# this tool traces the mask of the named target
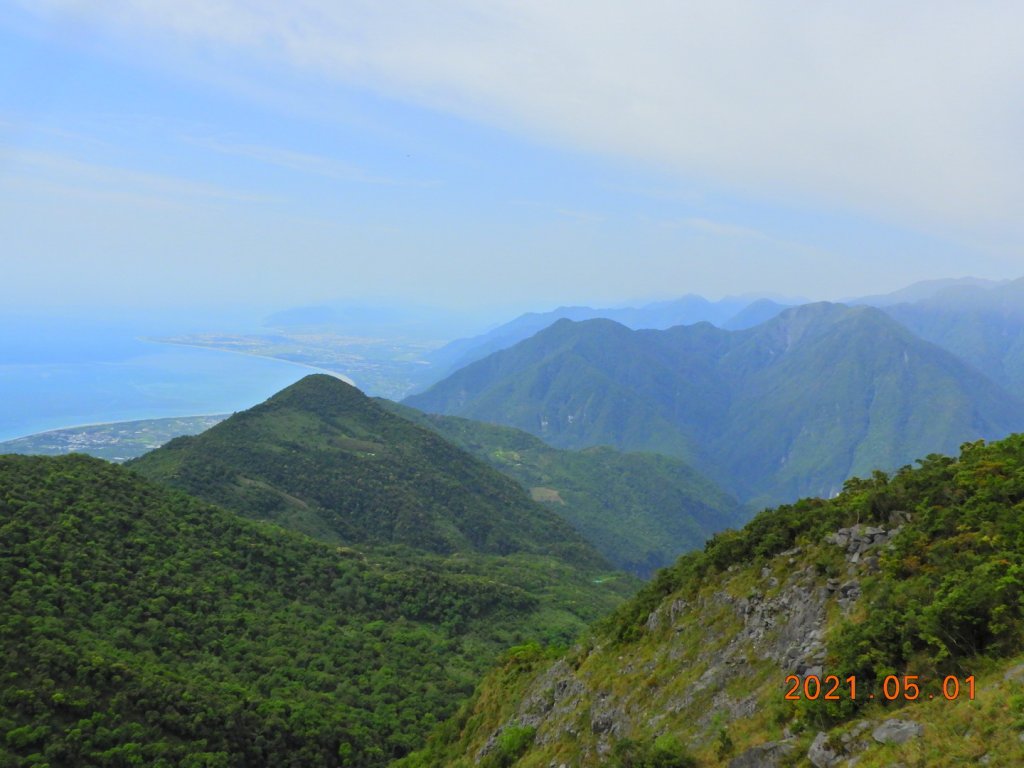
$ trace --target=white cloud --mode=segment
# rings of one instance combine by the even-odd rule
[[[211,50],[254,56],[575,147],[637,159],[681,175],[762,195],[825,202],[917,223],[952,223],[974,229],[1017,227],[1019,201],[1024,195],[1024,114],[1020,108],[1024,58],[1018,31],[1024,27],[1024,6],[1016,2],[864,2],[856,3],[641,0],[501,0],[485,3],[456,0],[370,2],[366,0],[114,0],[100,4],[78,0],[44,0],[61,18],[85,18],[150,42],[154,33]]]

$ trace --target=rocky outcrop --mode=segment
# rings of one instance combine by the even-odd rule
[[[686,712],[695,726],[688,748],[706,748],[716,731],[732,721],[751,717],[758,708],[758,695],[736,695],[734,683],[769,661],[783,674],[824,675],[827,606],[834,602],[848,612],[862,596],[862,578],[876,568],[880,548],[901,530],[901,519],[890,529],[863,525],[840,529],[825,538],[828,543],[842,548],[849,568],[845,577],[824,579],[817,564],[809,564],[798,547],[782,553],[761,568],[752,588],[731,586],[728,578],[717,591],[669,599],[648,615],[645,624],[646,633],[666,638],[661,657],[642,659],[620,657],[620,672],[635,677],[655,695],[663,682],[651,676],[663,663],[683,662],[696,674],[690,683],[661,699],[653,712],[645,689],[644,699],[614,693],[607,680],[600,684],[562,658],[532,680],[513,716],[494,731],[477,754],[478,761],[495,748],[504,728],[535,727],[535,744],[540,747],[570,741],[579,745],[579,765],[606,765],[616,743],[642,735],[655,738],[676,715]],[[922,727],[910,721],[889,720],[872,729],[867,721],[859,721],[844,732],[818,733],[805,755],[814,768],[847,768],[875,741],[898,744],[920,735]],[[790,764],[795,759],[797,738],[787,738],[750,747],[730,760],[729,768],[767,768]],[[707,642],[695,649],[683,640],[692,632],[700,632]]]
[[[869,571],[877,570],[878,563],[878,556],[874,550],[887,543],[902,530],[902,522],[891,529],[858,524],[848,528],[841,528],[825,537],[825,541],[845,549],[847,561],[851,567],[863,562]],[[896,515],[906,515],[906,513],[892,513]],[[903,520],[902,516],[894,519]]]
[[[833,768],[839,764],[844,758],[841,752],[832,746],[829,741],[827,733],[823,732],[819,732],[812,743],[807,754],[808,759],[815,768]]]
[[[790,756],[795,749],[793,745],[785,742],[767,742],[767,743],[755,746],[745,751],[728,762],[728,768],[776,768],[785,764],[786,759]]]
[[[824,632],[825,610],[829,592],[817,584],[813,568],[808,567],[790,575],[782,589],[772,597],[757,590],[735,602],[734,608],[743,621],[743,627],[730,644],[732,648],[738,649],[751,643],[758,654],[775,662],[783,669],[794,674],[821,674],[821,666],[825,657]]]
[[[872,732],[872,738],[882,744],[902,744],[912,739],[917,738],[923,735],[924,729],[922,725],[913,721],[897,719],[888,719],[875,728]]]
[[[836,768],[840,766],[846,767],[855,765],[860,758],[856,755],[871,746],[863,736],[870,727],[870,722],[863,720],[858,722],[849,730],[841,734],[830,736],[824,732],[818,732],[809,749],[807,755],[809,762],[816,768]]]

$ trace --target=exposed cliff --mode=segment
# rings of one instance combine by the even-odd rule
[[[1024,764],[1024,634],[1021,630],[1024,589],[1024,437],[989,445],[969,444],[957,460],[931,456],[917,469],[850,482],[834,501],[806,500],[760,514],[744,530],[717,535],[704,550],[661,572],[641,594],[567,653],[554,657],[536,648],[518,649],[482,683],[472,701],[436,735],[428,748],[403,765],[632,766],[720,765],[735,768],[779,765],[860,766],[985,764],[1003,766]],[[830,691],[838,700],[822,701]]]

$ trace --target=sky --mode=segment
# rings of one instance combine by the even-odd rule
[[[10,0],[0,5],[0,300],[6,309],[249,307],[273,309],[331,301],[398,302],[472,310],[545,309],[560,304],[612,305],[698,293],[711,298],[748,293],[828,299],[893,290],[919,279],[972,275],[996,280],[1024,276],[1024,45],[1024,5],[1018,2],[716,2],[569,0],[289,0]]]

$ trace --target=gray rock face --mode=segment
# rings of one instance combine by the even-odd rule
[[[817,768],[833,768],[839,764],[844,757],[829,744],[828,735],[824,732],[819,732],[816,736],[807,754],[808,760]]]
[[[877,568],[878,558],[869,553],[872,549],[887,543],[902,530],[902,524],[898,525],[888,531],[882,528],[860,524],[847,528],[842,528],[824,538],[825,540],[845,550],[847,561],[853,566],[864,560],[872,571]]]
[[[793,746],[784,742],[768,742],[748,749],[728,762],[728,768],[778,768],[783,762],[794,750]]]
[[[476,759],[480,760],[493,751],[503,730],[509,726],[531,726],[538,729],[536,743],[545,744],[559,739],[567,734],[573,735],[571,714],[577,710],[585,688],[565,659],[558,661],[534,681],[520,703],[516,715],[508,722],[491,734],[484,746],[477,752]],[[549,720],[565,722],[565,726],[559,729],[543,727]]]
[[[789,581],[778,595],[769,598],[757,592],[736,602],[735,608],[745,624],[734,642],[741,645],[750,642],[764,655],[797,674],[806,674],[823,663],[825,656],[824,635],[823,628],[828,590],[814,586],[812,575],[804,570],[792,575]]]
[[[1004,675],[1004,681],[1011,681],[1024,680],[1024,664],[1020,664],[1006,671]]]
[[[881,744],[902,744],[912,739],[920,737],[924,730],[923,726],[913,721],[896,719],[888,719],[872,731],[872,737]]]

